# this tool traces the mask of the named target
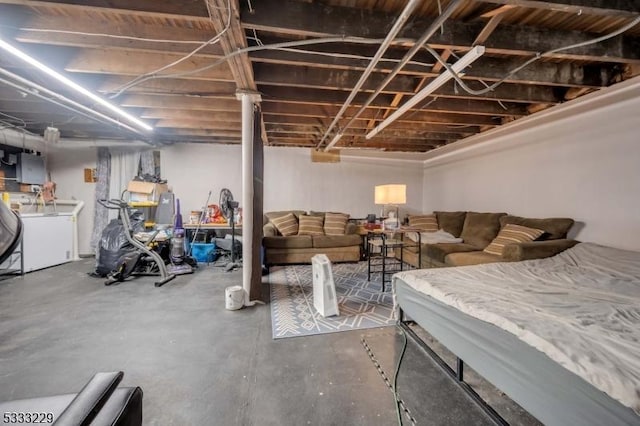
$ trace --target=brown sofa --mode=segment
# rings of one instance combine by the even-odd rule
[[[286,211],[269,212],[264,214],[263,240],[264,256],[264,265],[268,267],[273,265],[288,264],[310,263],[313,256],[317,254],[325,254],[333,262],[355,262],[361,259],[362,237],[357,232],[357,225],[350,223],[346,224],[345,235],[302,235],[282,236],[270,219],[283,216],[291,212],[298,219],[305,211],[296,210]],[[310,214],[324,216],[323,212],[311,212]]]
[[[496,262],[517,261],[549,257],[575,245],[578,241],[565,239],[574,221],[568,218],[559,218],[537,219],[514,216],[503,213],[453,212],[435,211],[439,228],[455,236],[463,239],[462,243],[421,244],[421,268],[449,266],[462,266]],[[537,241],[506,245],[503,252],[502,256],[487,253],[483,251],[498,234],[500,229],[507,224],[515,224],[546,231]],[[414,266],[418,266],[418,252],[417,247],[403,249],[402,255],[404,260]]]

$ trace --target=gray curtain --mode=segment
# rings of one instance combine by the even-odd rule
[[[100,147],[97,151],[97,180],[95,190],[95,201],[94,226],[90,245],[96,252],[96,258],[98,255],[97,247],[102,232],[109,220],[108,210],[99,204],[96,200],[109,198],[111,165],[111,158],[108,148]]]

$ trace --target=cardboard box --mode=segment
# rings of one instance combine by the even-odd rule
[[[130,181],[128,185],[127,189],[130,194],[130,202],[157,202],[161,193],[168,192],[168,185],[148,182],[136,181]]]

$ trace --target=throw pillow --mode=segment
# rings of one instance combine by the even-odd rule
[[[504,246],[508,244],[521,243],[533,241],[540,237],[544,232],[543,230],[531,228],[513,224],[507,224],[502,228],[497,236],[483,251],[487,253],[502,256],[503,252]]]
[[[345,235],[345,231],[349,216],[348,214],[336,213],[326,213],[324,221],[324,231],[325,235]]]
[[[298,221],[293,213],[289,213],[287,214],[276,218],[272,218],[271,221],[275,226],[279,233],[283,236],[287,236],[296,235],[298,232]]]
[[[323,224],[325,218],[321,216],[301,215],[299,224],[298,235],[324,235]]]
[[[421,229],[425,232],[434,232],[438,231],[438,224],[436,216],[433,214],[429,215],[419,215],[409,216],[409,226]]]

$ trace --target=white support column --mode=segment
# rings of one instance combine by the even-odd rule
[[[253,199],[254,195],[253,176],[253,156],[254,104],[260,101],[260,95],[254,92],[244,91],[238,91],[236,95],[242,102],[242,202],[243,213],[242,230],[243,286],[245,293],[245,306],[250,306],[254,304],[249,300],[252,270],[252,263],[253,257],[252,252],[253,228]]]

